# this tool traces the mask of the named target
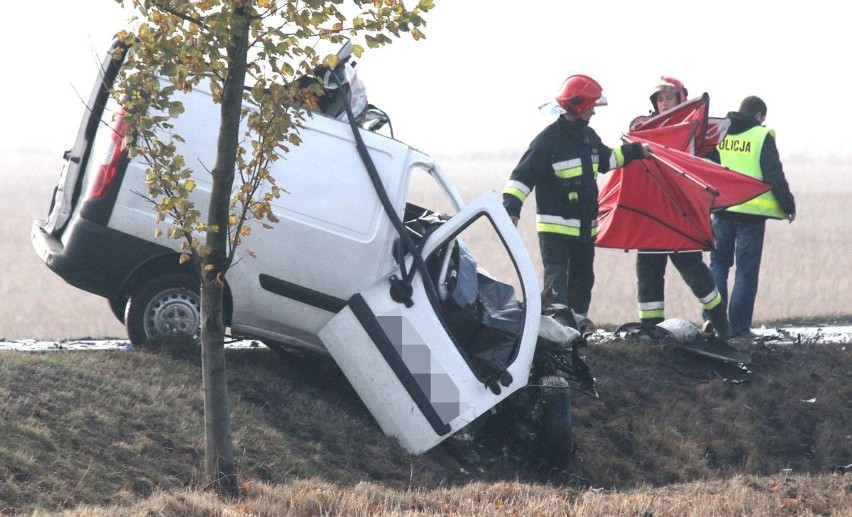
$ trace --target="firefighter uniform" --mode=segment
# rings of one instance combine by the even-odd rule
[[[638,305],[640,322],[648,324],[656,324],[665,320],[665,272],[669,259],[674,264],[684,281],[702,305],[702,312],[713,324],[716,334],[723,339],[728,338],[729,326],[724,302],[708,266],[704,263],[702,251],[638,250],[636,262]],[[687,90],[679,80],[669,77],[662,77],[660,82],[654,89],[650,97],[654,115],[659,114],[660,109],[667,110],[687,100]],[[658,105],[658,95],[662,92],[675,94],[664,101],[669,105],[662,104]],[[718,154],[713,150],[711,155],[704,156],[718,163]],[[632,130],[635,123],[637,119],[631,125]]]
[[[536,136],[518,163],[503,191],[504,206],[511,216],[519,217],[522,205],[532,191],[536,192],[537,216],[536,223],[544,272],[544,288],[550,302],[570,307],[579,318],[584,319],[588,313],[594,279],[593,265],[595,250],[594,240],[597,232],[598,198],[597,174],[619,167],[645,155],[640,143],[630,143],[614,148],[605,146],[595,131],[584,120],[570,120],[560,117]]]
[[[726,308],[708,267],[703,260],[702,251],[664,252],[654,252],[646,250],[640,250],[637,255],[636,268],[638,291],[639,315],[641,323],[656,324],[665,320],[665,271],[668,259],[674,264],[684,281],[701,304],[704,311],[717,328],[725,328],[724,321]]]

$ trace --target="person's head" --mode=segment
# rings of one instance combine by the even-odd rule
[[[607,100],[602,94],[602,87],[592,78],[585,75],[570,75],[563,83],[555,99],[559,106],[566,110],[566,114],[572,119],[581,119],[588,122],[595,112],[593,107],[607,105]]]
[[[663,76],[654,88],[650,97],[653,108],[655,112],[659,113],[671,108],[683,102],[687,99],[688,93],[681,81],[672,77],[667,77]]]
[[[748,96],[743,99],[740,105],[739,112],[744,115],[753,117],[762,124],[765,120],[767,112],[767,107],[764,101],[759,96]]]

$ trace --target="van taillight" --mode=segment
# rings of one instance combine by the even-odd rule
[[[111,145],[107,154],[107,159],[105,163],[101,164],[98,168],[96,177],[94,177],[89,190],[89,198],[97,198],[103,196],[110,188],[115,178],[118,167],[124,153],[124,148],[123,144],[128,126],[124,119],[124,112],[122,111],[116,120],[111,137]]]

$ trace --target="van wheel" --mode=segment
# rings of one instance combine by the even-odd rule
[[[123,324],[125,323],[125,317],[128,300],[127,296],[119,296],[119,297],[108,299],[109,306],[114,316]]]
[[[170,338],[191,336],[193,342],[200,345],[201,306],[199,280],[195,275],[187,273],[168,273],[151,279],[132,293],[127,306],[125,324],[132,346],[156,345]]]
[[[542,406],[540,435],[539,439],[542,452],[550,467],[563,470],[568,468],[573,452],[571,402],[571,391],[569,383],[563,377],[549,376],[541,379],[542,389]]]

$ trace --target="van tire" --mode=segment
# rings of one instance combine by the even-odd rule
[[[173,272],[153,277],[132,292],[127,305],[125,324],[131,344],[136,347],[159,344],[170,338],[191,336],[194,343],[200,343],[201,303],[199,281],[195,274]]]
[[[542,408],[539,440],[542,453],[551,468],[567,470],[573,453],[571,402],[571,392],[570,385],[563,377],[549,376],[541,379],[542,389]]]

